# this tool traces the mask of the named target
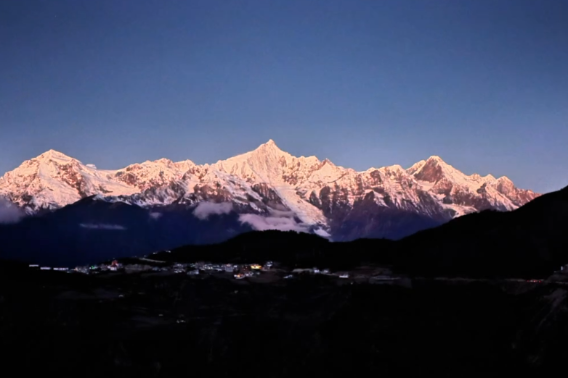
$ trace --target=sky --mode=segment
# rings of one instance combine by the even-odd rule
[[[434,154],[466,173],[506,175],[520,187],[546,192],[568,186],[568,0],[385,0],[377,1],[359,0],[152,0],[24,0],[0,2],[0,174],[52,148],[103,169],[114,169],[138,162],[163,158],[209,163],[251,150],[272,138],[280,148],[298,157],[314,155],[357,170],[396,164],[407,167]]]

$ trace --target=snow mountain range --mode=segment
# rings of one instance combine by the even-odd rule
[[[438,225],[465,214],[490,209],[505,211],[516,209],[540,195],[529,190],[519,189],[506,177],[481,176],[477,174],[467,176],[435,155],[406,169],[398,165],[359,171],[334,165],[327,159],[322,161],[315,157],[295,157],[282,150],[270,139],[255,150],[212,164],[198,165],[189,160],[178,162],[163,159],[135,164],[116,170],[102,170],[56,151],[51,150],[23,163],[17,168],[0,178],[0,196],[24,210],[28,215],[41,214],[59,209],[87,198],[108,203],[122,203],[147,209],[155,218],[159,218],[162,210],[175,208],[193,212],[196,217],[204,219],[211,215],[236,214],[240,222],[258,230],[275,229],[312,232],[337,240],[349,240],[362,237],[386,237],[396,239],[426,228]]]

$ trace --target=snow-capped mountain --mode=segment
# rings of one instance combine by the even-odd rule
[[[52,150],[25,162],[19,167],[0,178],[0,195],[23,208],[29,213],[60,208],[90,196],[109,201],[119,201],[151,208],[182,206],[192,208],[202,202],[224,204],[226,209],[242,214],[241,220],[258,229],[279,228],[311,230],[338,240],[360,237],[401,237],[423,228],[438,224],[467,213],[488,209],[513,210],[538,196],[532,191],[519,189],[506,177],[496,178],[492,176],[465,175],[435,155],[406,169],[398,165],[371,169],[361,172],[337,166],[327,159],[322,161],[315,157],[295,157],[281,150],[270,140],[253,151],[211,164],[197,165],[190,161],[174,162],[164,159],[136,164],[117,170],[100,170],[91,164],[86,165],[75,159]]]

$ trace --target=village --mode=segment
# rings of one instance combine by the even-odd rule
[[[332,279],[337,279],[338,284],[355,283],[389,284],[410,285],[410,281],[404,277],[394,276],[389,268],[364,266],[352,270],[332,271],[328,268],[306,267],[287,268],[277,262],[267,261],[262,264],[256,263],[237,264],[233,263],[214,263],[203,261],[188,263],[172,262],[157,260],[150,255],[142,257],[123,259],[116,259],[109,262],[84,266],[78,266],[74,268],[41,266],[37,264],[29,264],[30,269],[45,271],[63,272],[70,274],[95,275],[138,274],[145,276],[160,275],[185,275],[198,279],[210,277],[224,278],[236,281],[245,281],[257,283],[273,283],[283,280],[293,280],[301,277],[314,276],[326,276]]]
[[[308,267],[298,267],[290,268],[273,261],[267,261],[262,264],[256,263],[215,263],[204,261],[185,263],[159,260],[153,257],[159,253],[157,252],[150,255],[121,259],[117,259],[107,262],[85,266],[78,266],[74,268],[44,266],[37,264],[29,264],[29,268],[33,270],[86,275],[114,276],[124,274],[138,274],[142,276],[186,275],[195,279],[204,279],[211,277],[226,279],[238,282],[263,283],[275,283],[283,280],[287,281],[302,278],[319,276],[328,278],[336,281],[338,285],[360,283],[397,285],[412,288],[412,280],[407,277],[394,274],[388,267],[372,266],[362,266],[349,270],[332,271],[328,268]],[[562,285],[568,285],[568,264],[553,273],[549,280],[537,279],[504,279],[508,281],[535,283],[543,283],[547,281]],[[471,281],[471,279],[462,278],[437,277],[433,280],[452,281]]]

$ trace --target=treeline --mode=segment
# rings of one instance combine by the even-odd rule
[[[273,260],[290,267],[300,266],[305,267],[324,267],[332,269],[343,269],[359,265],[366,262],[380,264],[392,264],[392,247],[395,242],[384,239],[362,239],[351,242],[331,242],[316,235],[290,231],[286,232],[278,231],[265,231],[263,232],[251,232],[240,235],[226,242],[212,245],[188,246],[176,249],[170,253],[164,252],[154,255],[155,259],[170,261],[193,262],[202,260],[219,263],[223,262],[228,263],[261,263]]]

